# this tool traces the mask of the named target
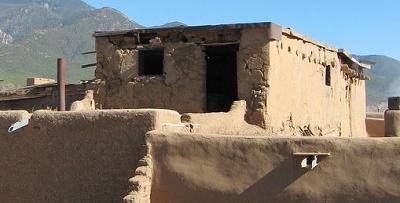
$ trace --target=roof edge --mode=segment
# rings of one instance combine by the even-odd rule
[[[203,30],[207,29],[208,30],[229,29],[233,29],[254,28],[268,28],[272,26],[278,26],[277,24],[270,22],[261,22],[257,23],[248,23],[226,24],[211,25],[191,26],[180,26],[176,27],[156,28],[134,29],[130,30],[114,31],[97,31],[92,35],[95,37],[101,37],[112,36],[129,34],[138,33],[161,32],[159,31],[188,31]]]
[[[340,52],[337,52],[343,55],[343,56],[347,58],[352,62],[358,66],[365,69],[371,69],[374,64],[373,63],[369,63],[364,61],[363,62],[359,61],[346,51],[343,49],[339,49],[338,51]]]

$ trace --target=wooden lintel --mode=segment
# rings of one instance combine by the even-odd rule
[[[332,153],[328,153],[314,152],[316,153],[310,152],[311,153],[306,152],[308,153],[293,153],[294,156],[330,156],[331,154]]]
[[[90,64],[82,65],[81,68],[86,68],[93,67],[97,66],[97,63],[94,63]]]

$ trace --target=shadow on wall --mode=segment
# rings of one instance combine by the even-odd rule
[[[296,167],[292,158],[287,159],[274,169],[243,192],[239,197],[246,199],[249,197],[254,197],[254,195],[259,195],[261,194],[266,197],[273,198],[277,196],[288,186],[293,183],[299,178],[307,172],[307,170],[291,170]]]
[[[378,139],[362,138],[310,138],[242,136],[223,136],[200,134],[154,132],[149,135],[148,140],[152,145],[152,152],[154,164],[153,183],[151,196],[152,202],[297,202],[399,202],[400,194],[399,182],[400,166],[398,162],[394,161],[399,154],[400,138],[382,138]],[[301,168],[301,160],[305,156],[293,152],[332,154],[324,159],[323,155],[319,156],[320,164],[312,170]]]
[[[260,200],[265,199],[277,200],[282,199],[288,199],[287,195],[282,192],[289,186],[296,182],[300,178],[304,175],[311,171],[309,169],[301,168],[301,161],[306,157],[291,157],[282,162],[279,166],[275,168],[249,187],[244,192],[240,194],[240,198],[243,202],[244,200],[253,198],[258,195]],[[318,157],[320,163],[327,157]],[[281,198],[282,194],[286,197]],[[303,200],[306,197],[302,197]]]

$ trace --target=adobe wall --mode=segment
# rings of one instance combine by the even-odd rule
[[[282,37],[282,41],[272,41],[269,45],[269,61],[267,101],[266,115],[274,132],[290,132],[294,134],[300,134],[308,136],[365,136],[365,81],[346,77],[341,70],[341,63],[339,60],[337,50],[329,47],[315,44],[293,34],[288,30]],[[325,86],[325,68],[328,64],[331,68],[331,86]]]
[[[57,109],[58,103],[58,98],[52,95],[48,95],[43,97],[37,98],[33,98],[16,100],[6,101],[0,101],[0,110],[6,111],[9,110],[25,110],[31,112],[38,110],[40,110],[53,109],[53,110]],[[72,95],[67,95],[66,98],[66,102],[67,110],[70,110],[70,105],[71,107],[72,103],[78,100],[84,99],[85,94],[76,94]]]
[[[267,73],[269,68],[268,57],[269,47],[268,47],[270,39],[268,36],[270,29],[243,29],[240,42],[240,46],[237,58],[237,68],[238,90],[238,98],[244,100],[247,102],[248,111],[245,119],[250,123],[265,128],[267,127],[267,118],[265,117],[267,92],[268,88],[267,81],[268,77]]]
[[[168,42],[162,41],[161,43],[164,48],[164,76],[138,76],[138,50],[151,45],[136,45],[133,36],[120,35],[96,38],[97,61],[96,78],[101,79],[100,87],[95,93],[95,98],[99,108],[107,109],[118,108],[161,108],[172,109],[182,113],[200,113],[206,111],[206,66],[204,48],[203,44],[207,44],[229,42],[233,43],[241,41],[237,56],[237,66],[238,94],[239,100],[246,100],[249,108],[248,114],[246,118],[250,123],[265,127],[264,110],[265,106],[266,78],[265,72],[268,67],[266,62],[270,28],[264,27],[260,28],[253,28],[200,31],[187,31],[181,34],[190,41],[185,43],[177,37],[177,33],[168,31],[157,33],[161,39],[168,40]]]
[[[279,138],[244,136],[240,137],[224,136],[215,136],[204,134],[192,134],[152,132],[147,138],[152,147],[152,152],[154,172],[151,198],[152,202],[339,202],[400,202],[400,162],[397,161],[400,154],[400,138],[328,138],[283,137]],[[300,152],[307,153],[311,152],[332,153],[327,158],[320,160],[320,164],[313,170],[300,168],[301,157],[297,158],[292,154]]]
[[[214,30],[180,31],[155,31],[158,38],[153,36],[148,45],[137,44],[135,36],[127,34],[122,34],[110,36],[101,36],[96,38],[96,45],[98,66],[96,70],[96,77],[102,80],[94,96],[99,108],[107,109],[112,108],[163,108],[175,110],[181,113],[201,113],[206,111],[206,68],[205,55],[203,51],[205,44],[221,43],[226,42],[240,44],[237,54],[237,67],[238,99],[247,101],[246,122],[259,126],[276,134],[287,134],[313,136],[366,136],[365,123],[365,81],[351,78],[342,73],[341,66],[336,49],[328,47],[304,38],[285,29],[265,27],[247,27],[239,29]],[[150,48],[155,46],[165,47],[164,76],[138,76],[138,50],[144,47]],[[325,69],[327,65],[331,66],[331,87],[325,86]],[[273,36],[272,32],[279,30],[279,36]]]
[[[96,78],[102,79],[100,86],[95,95],[95,99],[99,107],[105,109],[131,108],[135,109],[140,108],[159,108],[172,109],[181,112],[203,112],[206,98],[205,91],[205,57],[201,46],[179,42],[165,44],[164,55],[164,76],[138,76],[138,50],[134,42],[130,41],[125,36],[118,36],[111,39],[108,37],[100,37],[96,38],[96,45],[98,66],[96,70]]]
[[[0,112],[0,175],[1,179],[0,190],[0,202],[121,202],[123,197],[128,194],[130,184],[127,180],[134,176],[135,169],[140,165],[140,161],[146,153],[145,133],[150,130],[161,129],[163,122],[178,123],[180,118],[178,113],[165,110],[115,110],[111,111],[61,112],[37,111],[32,115],[29,125],[13,133],[6,132],[9,126],[23,117],[27,117],[27,112],[22,111],[14,112]]]
[[[249,124],[246,120],[246,101],[240,100],[242,101],[235,101],[232,106],[229,112],[203,113],[194,113],[182,114],[181,121],[185,124],[189,126],[189,132],[196,133],[203,133],[225,135],[229,135],[252,134],[261,135],[266,133],[266,130],[258,126]]]
[[[382,113],[377,113],[367,112],[366,117],[365,123],[366,127],[366,130],[369,137],[385,137],[385,123],[384,114]]]
[[[58,105],[58,93],[57,86],[53,84],[54,85],[49,85],[37,86],[20,89],[15,92],[7,93],[0,95],[0,110],[4,111],[11,110],[25,110],[31,112],[38,110],[57,109]],[[66,104],[67,110],[70,110],[70,107],[73,102],[84,99],[85,95],[85,91],[88,89],[93,89],[93,84],[73,84],[66,86]]]

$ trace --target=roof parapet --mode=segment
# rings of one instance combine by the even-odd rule
[[[278,25],[271,22],[261,22],[259,23],[249,23],[227,24],[213,25],[191,26],[183,26],[163,28],[155,28],[135,29],[131,30],[113,31],[98,31],[93,34],[94,37],[105,37],[109,36],[122,35],[138,33],[148,33],[164,31],[169,31],[173,32],[178,31],[182,32],[185,31],[210,30],[233,29],[256,28],[268,28],[272,30],[271,34],[272,38],[280,38],[282,31],[282,27]]]
[[[348,53],[348,52],[343,49],[339,49],[338,52],[339,54],[348,59],[352,62],[352,66],[354,69],[354,66],[360,67],[366,69],[371,69],[372,67],[375,63],[370,61],[359,61],[353,57],[352,56],[352,55]]]

